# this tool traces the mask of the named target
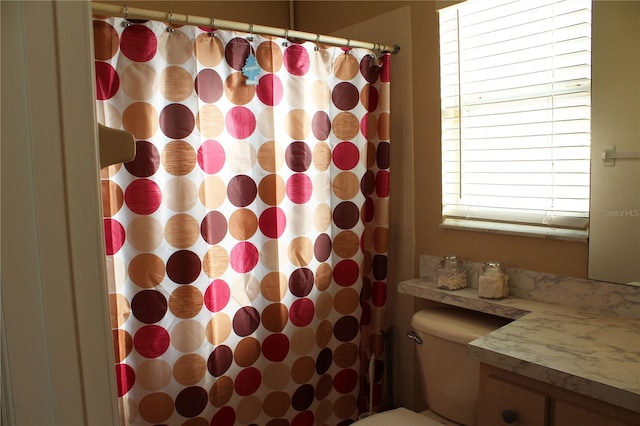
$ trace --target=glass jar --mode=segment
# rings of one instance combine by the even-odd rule
[[[467,276],[466,271],[462,265],[461,261],[455,256],[445,256],[442,261],[436,272],[437,276],[436,281],[437,287],[449,290],[457,290],[467,287]]]
[[[478,293],[479,297],[496,299],[503,298],[509,295],[509,291],[508,282],[509,276],[505,274],[504,270],[499,262],[487,262],[483,268],[483,271],[479,278],[478,285]]]

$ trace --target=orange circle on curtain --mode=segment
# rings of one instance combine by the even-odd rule
[[[218,176],[206,176],[200,185],[199,190],[199,198],[201,203],[209,210],[214,210],[221,206],[226,199],[226,187],[224,182]]]
[[[126,330],[118,329],[112,329],[112,338],[115,358],[116,362],[121,362],[130,354],[133,347],[133,341],[131,336]]]
[[[121,208],[124,202],[124,195],[120,186],[114,182],[109,180],[101,180],[101,189],[102,199],[103,215],[106,217],[110,217],[117,213]]]
[[[316,300],[315,305],[316,317],[321,320],[327,318],[332,311],[332,295],[328,292],[324,292],[319,294]]]
[[[311,120],[309,114],[305,110],[299,109],[293,109],[286,114],[284,121],[284,127],[288,135],[295,140],[305,140],[309,135],[311,131]]]
[[[390,113],[380,113],[378,120],[378,133],[379,139],[384,140],[390,140]]]
[[[349,200],[355,197],[359,193],[360,189],[360,182],[354,173],[350,172],[341,172],[336,175],[333,179],[332,186],[333,193],[338,197],[343,200]]]
[[[331,101],[331,90],[329,86],[326,81],[322,80],[316,80],[311,87],[311,99],[315,107],[319,110],[325,110],[329,108]]]
[[[262,411],[262,401],[257,397],[252,395],[250,396],[246,396],[241,399],[238,404],[236,412],[236,420],[238,423],[247,425],[251,423],[259,416]]]
[[[331,340],[333,336],[333,325],[329,320],[324,320],[318,325],[316,334],[315,338],[316,340],[316,345],[320,348],[324,348],[328,345]]]
[[[261,200],[266,204],[272,206],[277,206],[284,200],[285,194],[285,183],[282,177],[276,174],[269,174],[263,177],[258,186],[258,193]]]
[[[334,351],[334,355],[333,359],[337,366],[341,368],[347,368],[351,367],[355,364],[358,359],[359,350],[357,345],[353,343],[349,342],[339,345]]]
[[[304,266],[308,265],[311,261],[313,257],[313,245],[311,241],[306,237],[297,237],[292,240],[289,244],[288,249],[288,258],[290,263],[296,266]]]
[[[376,227],[374,231],[373,242],[374,250],[379,253],[385,253],[388,248],[388,236],[389,230],[385,227]]]
[[[333,63],[334,71],[335,76],[339,79],[344,80],[350,80],[354,78],[359,71],[359,63],[356,57],[350,54],[344,53],[338,56],[337,56]]]
[[[216,105],[210,104],[200,105],[200,107],[196,117],[196,124],[202,136],[211,139],[219,137],[222,133],[224,129],[224,116],[220,109]]]
[[[158,42],[158,52],[165,60],[168,64],[181,64],[187,61],[191,56],[191,41],[187,35],[180,31],[174,31],[172,32],[163,32],[160,36]]]
[[[229,219],[229,232],[234,239],[242,241],[247,240],[253,236],[256,232],[258,227],[258,220],[254,212],[249,209],[238,209],[232,213]]]
[[[358,118],[353,114],[349,112],[341,112],[335,116],[332,122],[332,129],[337,138],[346,141],[351,140],[357,136],[359,131],[359,125]]]
[[[260,67],[267,72],[272,73],[278,72],[281,68],[283,63],[282,53],[280,47],[275,43],[271,41],[262,42],[257,48],[255,56]]]
[[[209,400],[211,404],[215,407],[221,407],[225,405],[230,399],[234,392],[234,388],[233,381],[230,377],[226,376],[221,376],[216,379],[209,392]]]
[[[94,50],[95,60],[107,60],[113,57],[119,49],[119,37],[116,29],[107,22],[98,20],[93,20]]]
[[[197,156],[193,147],[188,143],[182,140],[175,140],[166,144],[162,150],[161,155],[161,163],[163,168],[170,174],[174,176],[183,176],[191,172],[195,167],[197,160]]]
[[[109,309],[111,320],[111,328],[117,328],[124,324],[127,319],[131,313],[131,307],[127,298],[120,294],[116,293],[110,293],[109,296]]]
[[[112,165],[105,167],[100,170],[100,178],[103,179],[107,179],[113,176],[118,173],[121,168],[123,164],[124,163],[117,163],[119,164]]]
[[[328,289],[331,284],[332,278],[332,271],[331,266],[327,263],[321,263],[317,268],[315,274],[315,279],[314,283],[316,287],[319,291],[324,291]],[[316,306],[317,310],[318,308],[317,304]]]
[[[357,234],[352,231],[349,230],[338,233],[334,239],[333,246],[333,250],[335,254],[344,259],[350,258],[354,256],[359,249],[360,241]]]
[[[193,318],[195,316],[201,311],[203,304],[203,295],[197,287],[186,285],[177,288],[172,292],[169,298],[169,308],[172,314],[178,318],[183,319]]]
[[[265,413],[269,416],[277,418],[284,416],[289,409],[291,404],[291,400],[289,395],[285,392],[281,391],[275,391],[266,395],[263,404],[262,408]]]
[[[187,248],[195,244],[198,240],[200,236],[200,229],[199,224],[193,216],[181,213],[173,216],[166,221],[164,232],[165,238],[170,245],[177,248]]]
[[[300,384],[304,384],[308,382],[313,376],[315,372],[315,361],[312,357],[304,356],[297,359],[293,362],[291,373],[291,377],[294,382]]]
[[[200,321],[189,319],[187,320],[183,320],[176,323],[171,331],[171,345],[180,352],[186,353],[193,352],[201,346],[205,339],[205,330]]]
[[[376,224],[384,226],[388,226],[389,222],[388,208],[389,200],[388,198],[383,198],[376,200],[376,207],[374,211],[374,220]]]
[[[206,335],[207,339],[211,344],[216,345],[222,344],[230,336],[232,328],[231,320],[228,315],[222,312],[213,314],[206,327]]]
[[[329,374],[325,374],[320,377],[316,386],[316,395],[317,399],[323,402],[327,402],[329,401],[324,399],[327,398],[333,388],[333,382],[332,378]],[[329,413],[327,413],[327,418],[330,414],[331,408],[331,403],[328,406]]]
[[[159,221],[151,216],[138,216],[130,222],[127,228],[127,240],[130,245],[137,250],[147,252],[154,250],[162,243],[163,237],[163,231],[162,226]]]
[[[321,142],[316,144],[313,150],[313,163],[314,167],[320,171],[324,171],[328,169],[331,163],[331,149],[328,144],[324,142]]]
[[[335,415],[339,418],[344,419],[351,417],[356,409],[357,403],[355,395],[342,395],[334,401],[333,407],[333,411]]]
[[[170,383],[172,375],[172,369],[168,362],[161,359],[150,359],[152,360],[147,360],[139,364],[136,373],[136,378],[139,384],[145,389],[151,391],[156,391],[162,389]]]
[[[154,107],[150,104],[145,102],[136,102],[128,106],[122,114],[122,124],[124,129],[132,133],[136,139],[148,139],[155,135],[158,129],[158,113]]]
[[[267,239],[263,244],[259,254],[260,261],[266,268],[270,270],[275,271],[279,270],[280,266],[281,255],[286,249],[283,242],[279,239]]]
[[[138,408],[141,418],[150,423],[162,423],[172,415],[174,411],[174,401],[168,394],[160,392],[148,394],[141,399],[138,405]]]
[[[287,307],[281,303],[273,303],[264,308],[261,315],[261,321],[263,326],[268,330],[275,333],[282,332],[287,324],[289,315]]]
[[[151,253],[141,253],[134,257],[129,263],[128,272],[129,276],[133,283],[142,288],[152,288],[159,284],[164,279],[165,273],[165,265],[161,258]]]
[[[242,367],[248,367],[254,364],[261,355],[261,346],[260,342],[256,339],[252,337],[245,337],[236,344],[234,350],[234,360],[236,364]]]
[[[339,313],[343,315],[347,315],[351,314],[356,310],[359,305],[359,295],[357,291],[352,288],[343,288],[334,295],[333,302],[335,310]]]
[[[287,364],[283,363],[270,363],[263,369],[263,384],[268,388],[274,390],[280,390],[285,388],[289,384],[290,378],[292,374]]]
[[[370,140],[371,140],[377,137],[378,133],[378,119],[377,115],[373,114],[369,114],[368,116],[367,114],[366,125],[366,132],[365,137]]]
[[[332,221],[332,213],[330,208],[328,204],[323,203],[317,205],[314,211],[313,223],[317,231],[324,232],[328,230],[331,225]]]
[[[291,339],[290,348],[293,353],[297,355],[306,355],[310,353],[313,349],[315,345],[315,334],[312,328],[306,327],[297,328],[295,332],[291,335]]]
[[[221,41],[217,37],[211,36],[208,34],[201,34],[195,38],[193,50],[198,62],[206,67],[214,67],[220,63],[224,56],[224,48]]]
[[[280,302],[283,296],[287,293],[288,285],[287,279],[283,273],[279,272],[270,272],[264,276],[260,284],[260,291],[264,298],[272,302]]]
[[[240,72],[233,72],[224,80],[224,88],[226,97],[235,105],[245,105],[251,101],[254,98],[256,90],[254,85],[250,85],[246,84],[246,77]]]
[[[170,209],[177,212],[182,212],[190,210],[194,206],[198,199],[198,189],[193,181],[186,177],[179,176],[169,179],[166,183],[163,192],[163,203]]]
[[[281,169],[284,163],[284,157],[285,157],[283,148],[275,141],[271,140],[262,144],[258,150],[257,157],[258,162],[263,169],[268,172],[274,173]]]
[[[227,251],[222,246],[211,246],[205,254],[203,261],[203,269],[206,275],[210,278],[217,278],[223,275],[228,268],[229,264],[229,256]]]
[[[183,68],[179,66],[169,66],[160,73],[159,84],[160,91],[163,97],[172,102],[180,102],[186,100],[192,93],[194,89],[193,77]]]
[[[179,383],[185,386],[191,386],[196,384],[203,379],[207,371],[206,360],[199,354],[191,353],[193,354],[186,354],[177,359],[173,365],[173,378]]]
[[[140,101],[152,98],[157,89],[157,78],[156,71],[147,64],[135,62],[129,65],[122,71],[121,80],[121,86],[126,94],[133,99],[140,100]]]

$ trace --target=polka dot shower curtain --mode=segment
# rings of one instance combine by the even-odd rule
[[[375,404],[380,404],[384,349],[381,333],[386,292],[389,168],[389,56],[377,57],[367,50],[338,48],[191,26],[169,28],[162,22],[94,18],[98,120],[106,126],[128,130],[135,136],[137,153],[134,161],[101,170],[110,303],[119,400],[124,425],[347,425],[368,408],[368,363],[372,353],[376,356]]]

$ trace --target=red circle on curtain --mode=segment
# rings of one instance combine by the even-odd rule
[[[299,327],[304,327],[310,324],[313,319],[315,312],[315,308],[313,302],[309,299],[303,298],[299,299],[292,303],[289,312],[291,323]]]
[[[147,179],[137,179],[129,184],[125,192],[125,202],[128,208],[133,212],[140,215],[149,215],[156,211],[160,206],[162,199],[162,194],[160,189],[156,183]]]
[[[333,162],[335,166],[342,170],[350,170],[354,168],[358,163],[360,158],[360,154],[358,149],[356,145],[350,142],[340,142],[334,147],[332,155]]]
[[[262,344],[262,352],[265,357],[269,360],[273,362],[279,362],[283,361],[286,357],[289,351],[290,343],[288,338],[285,334],[279,333],[275,333],[270,335],[265,338]]]
[[[313,189],[313,185],[309,176],[299,173],[291,176],[287,181],[285,190],[288,197],[294,204],[305,204],[311,197]]]
[[[105,247],[107,255],[112,255],[116,253],[121,249],[125,242],[126,234],[124,227],[116,219],[105,218],[103,221],[104,232],[105,238]]]
[[[229,406],[225,406],[220,408],[213,417],[211,421],[211,425],[222,426],[234,426],[236,418],[236,414],[233,408]]]
[[[234,384],[235,390],[240,396],[247,396],[255,393],[260,386],[262,381],[262,377],[260,371],[253,367],[249,367],[239,372],[237,376]]]
[[[132,61],[139,62],[147,62],[155,56],[157,49],[157,39],[152,30],[143,25],[133,25],[125,28],[120,39],[120,48],[123,54]]]
[[[295,76],[301,76],[306,74],[310,67],[310,61],[308,53],[304,47],[300,45],[290,45],[285,51],[283,57],[285,68],[291,74]]]
[[[116,364],[115,367],[116,372],[117,388],[118,397],[122,397],[124,395],[132,388],[135,382],[135,372],[132,367],[126,364]]]
[[[237,139],[245,139],[255,132],[256,124],[256,119],[252,111],[245,107],[238,106],[230,109],[225,116],[225,125],[226,129],[231,136]]]
[[[356,282],[360,275],[360,269],[358,264],[354,261],[350,259],[344,259],[336,264],[334,268],[334,279],[338,285],[345,287],[351,286]]]
[[[333,383],[334,387],[338,392],[342,394],[346,394],[352,391],[356,387],[358,380],[358,376],[356,371],[352,369],[345,369],[340,371],[334,376]]]
[[[277,75],[273,74],[267,74],[260,78],[259,83],[256,88],[256,94],[262,103],[269,106],[275,106],[281,102],[283,95],[283,85]]]
[[[259,221],[259,227],[262,233],[269,238],[279,238],[283,234],[286,227],[286,216],[282,209],[278,207],[271,207],[266,209],[260,216]]]
[[[143,356],[147,358],[156,358],[165,353],[169,346],[170,342],[170,336],[166,329],[160,326],[154,325],[148,325],[141,328],[135,333],[133,341],[135,349]]]
[[[379,197],[384,198],[389,196],[389,172],[386,170],[381,170],[376,173],[376,195]]]
[[[385,306],[386,298],[386,283],[381,281],[377,281],[373,283],[372,290],[372,294],[371,296],[373,305],[377,307]]]
[[[112,98],[117,93],[120,84],[119,77],[115,69],[109,64],[105,62],[95,61],[96,85],[96,100],[104,100]]]

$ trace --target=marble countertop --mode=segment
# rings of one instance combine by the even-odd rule
[[[400,282],[399,292],[429,300],[513,319],[511,323],[469,344],[470,354],[482,362],[528,377],[548,383],[640,413],[640,319],[611,317],[578,311],[574,308],[509,296],[500,300],[479,298],[476,288],[467,288],[455,291],[439,289],[433,280],[421,278]]]

